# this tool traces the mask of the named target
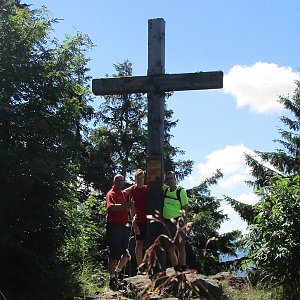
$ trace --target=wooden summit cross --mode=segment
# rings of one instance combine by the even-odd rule
[[[162,212],[163,196],[162,185],[163,187],[163,152],[164,130],[164,100],[165,92],[174,91],[193,90],[216,89],[223,87],[223,74],[221,71],[175,74],[165,74],[165,21],[161,18],[148,20],[148,69],[147,76],[119,77],[109,78],[93,79],[92,84],[92,90],[95,95],[109,95],[139,93],[147,93],[148,101],[148,133],[147,156],[147,173],[148,195],[148,214],[155,215],[155,211]],[[148,240],[147,244],[150,245],[159,234],[158,224],[151,223],[148,232]]]

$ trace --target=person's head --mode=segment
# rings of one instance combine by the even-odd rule
[[[123,188],[124,184],[124,176],[122,174],[119,174],[115,175],[115,176],[113,180],[113,183],[114,187],[121,190]]]
[[[176,176],[174,171],[168,171],[167,173],[166,171],[165,177],[165,181],[166,185],[167,185],[171,188],[175,188],[176,186]]]
[[[137,185],[137,186],[141,186],[144,185],[144,171],[141,169],[137,169],[135,172],[135,181]]]

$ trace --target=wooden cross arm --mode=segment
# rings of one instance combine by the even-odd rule
[[[92,79],[92,90],[95,95],[109,95],[137,93],[160,92],[180,91],[187,90],[219,89],[223,87],[223,71],[214,71],[210,72],[185,73],[179,74],[167,74],[144,76],[118,77],[110,78]]]

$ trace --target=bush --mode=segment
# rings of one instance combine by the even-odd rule
[[[300,256],[300,177],[296,176],[292,178],[277,177],[274,177],[271,184],[260,189],[257,194],[262,198],[254,207],[255,215],[256,215],[254,224],[249,227],[250,231],[248,239],[250,258],[247,264],[254,264],[263,279],[272,283],[282,286],[286,299],[299,299],[300,289],[300,270],[299,266]]]

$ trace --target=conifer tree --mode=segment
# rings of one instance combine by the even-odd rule
[[[256,150],[255,153],[259,156],[260,160],[248,154],[245,154],[246,162],[250,167],[252,176],[254,177],[254,181],[249,181],[248,184],[256,190],[272,183],[273,177],[278,175],[281,176],[291,178],[299,173],[300,169],[300,137],[299,133],[300,125],[300,80],[295,81],[296,87],[292,97],[288,97],[280,96],[278,100],[284,107],[287,113],[286,115],[281,116],[280,120],[287,129],[279,129],[280,138],[273,141],[279,144],[280,148],[271,152],[267,152]],[[253,223],[254,213],[251,205],[241,203],[229,197],[225,198],[239,214],[242,218],[250,224]]]
[[[187,232],[187,262],[190,267],[198,269],[200,273],[208,275],[215,274],[224,270],[227,269],[221,258],[227,255],[232,257],[236,257],[236,252],[240,245],[241,232],[237,230],[223,234],[218,234],[222,223],[227,219],[227,215],[220,211],[221,199],[212,196],[210,190],[210,186],[217,184],[218,180],[224,176],[218,169],[213,176],[204,180],[200,185],[191,189],[187,190],[187,192],[189,199],[189,220],[192,224],[191,228]]]
[[[300,126],[300,80],[295,81],[296,87],[292,97],[288,97],[280,96],[278,101],[282,104],[287,112],[287,115],[280,116],[281,122],[285,125],[286,129],[279,129],[281,139],[276,139],[273,141],[279,143],[280,148],[272,152],[255,151],[257,155],[261,158],[263,162],[267,163],[271,166],[268,167],[249,155],[246,155],[247,164],[251,167],[252,173],[255,179],[254,187],[261,187],[268,183],[273,175],[281,175],[285,177],[292,177],[299,173],[300,169],[300,136],[299,132]]]
[[[96,126],[92,131],[90,137],[91,142],[87,147],[88,157],[85,172],[85,179],[100,190],[103,195],[107,192],[111,185],[113,175],[119,172],[125,175],[128,180],[136,168],[141,168],[146,169],[147,146],[147,99],[146,94],[136,93],[134,94],[111,95],[103,96],[103,101],[100,105],[96,115],[97,119]],[[178,121],[172,119],[173,111],[166,109],[165,116],[165,133],[164,137],[165,167],[166,170],[174,169],[181,179],[190,173],[192,168],[193,162],[190,160],[180,160],[176,161],[175,156],[185,153],[172,145],[171,140],[172,136],[170,132],[172,128],[176,125]],[[124,62],[114,65],[116,72],[112,77],[132,76],[133,72],[132,63],[126,59]],[[168,93],[166,97],[171,96]]]
[[[297,262],[299,258],[299,221],[300,207],[299,203],[300,139],[299,131],[300,127],[300,81],[297,79],[295,91],[291,97],[280,96],[278,101],[284,106],[287,113],[280,118],[286,129],[279,129],[281,138],[273,140],[281,145],[279,149],[271,152],[255,151],[259,159],[246,154],[246,163],[250,166],[254,181],[248,183],[253,187],[255,192],[261,199],[253,206],[244,204],[227,197],[226,199],[249,225],[249,232],[245,240],[248,253],[247,258],[244,263],[245,267],[249,266],[255,270],[256,278],[267,284],[282,288],[282,299],[299,299],[299,268]]]

